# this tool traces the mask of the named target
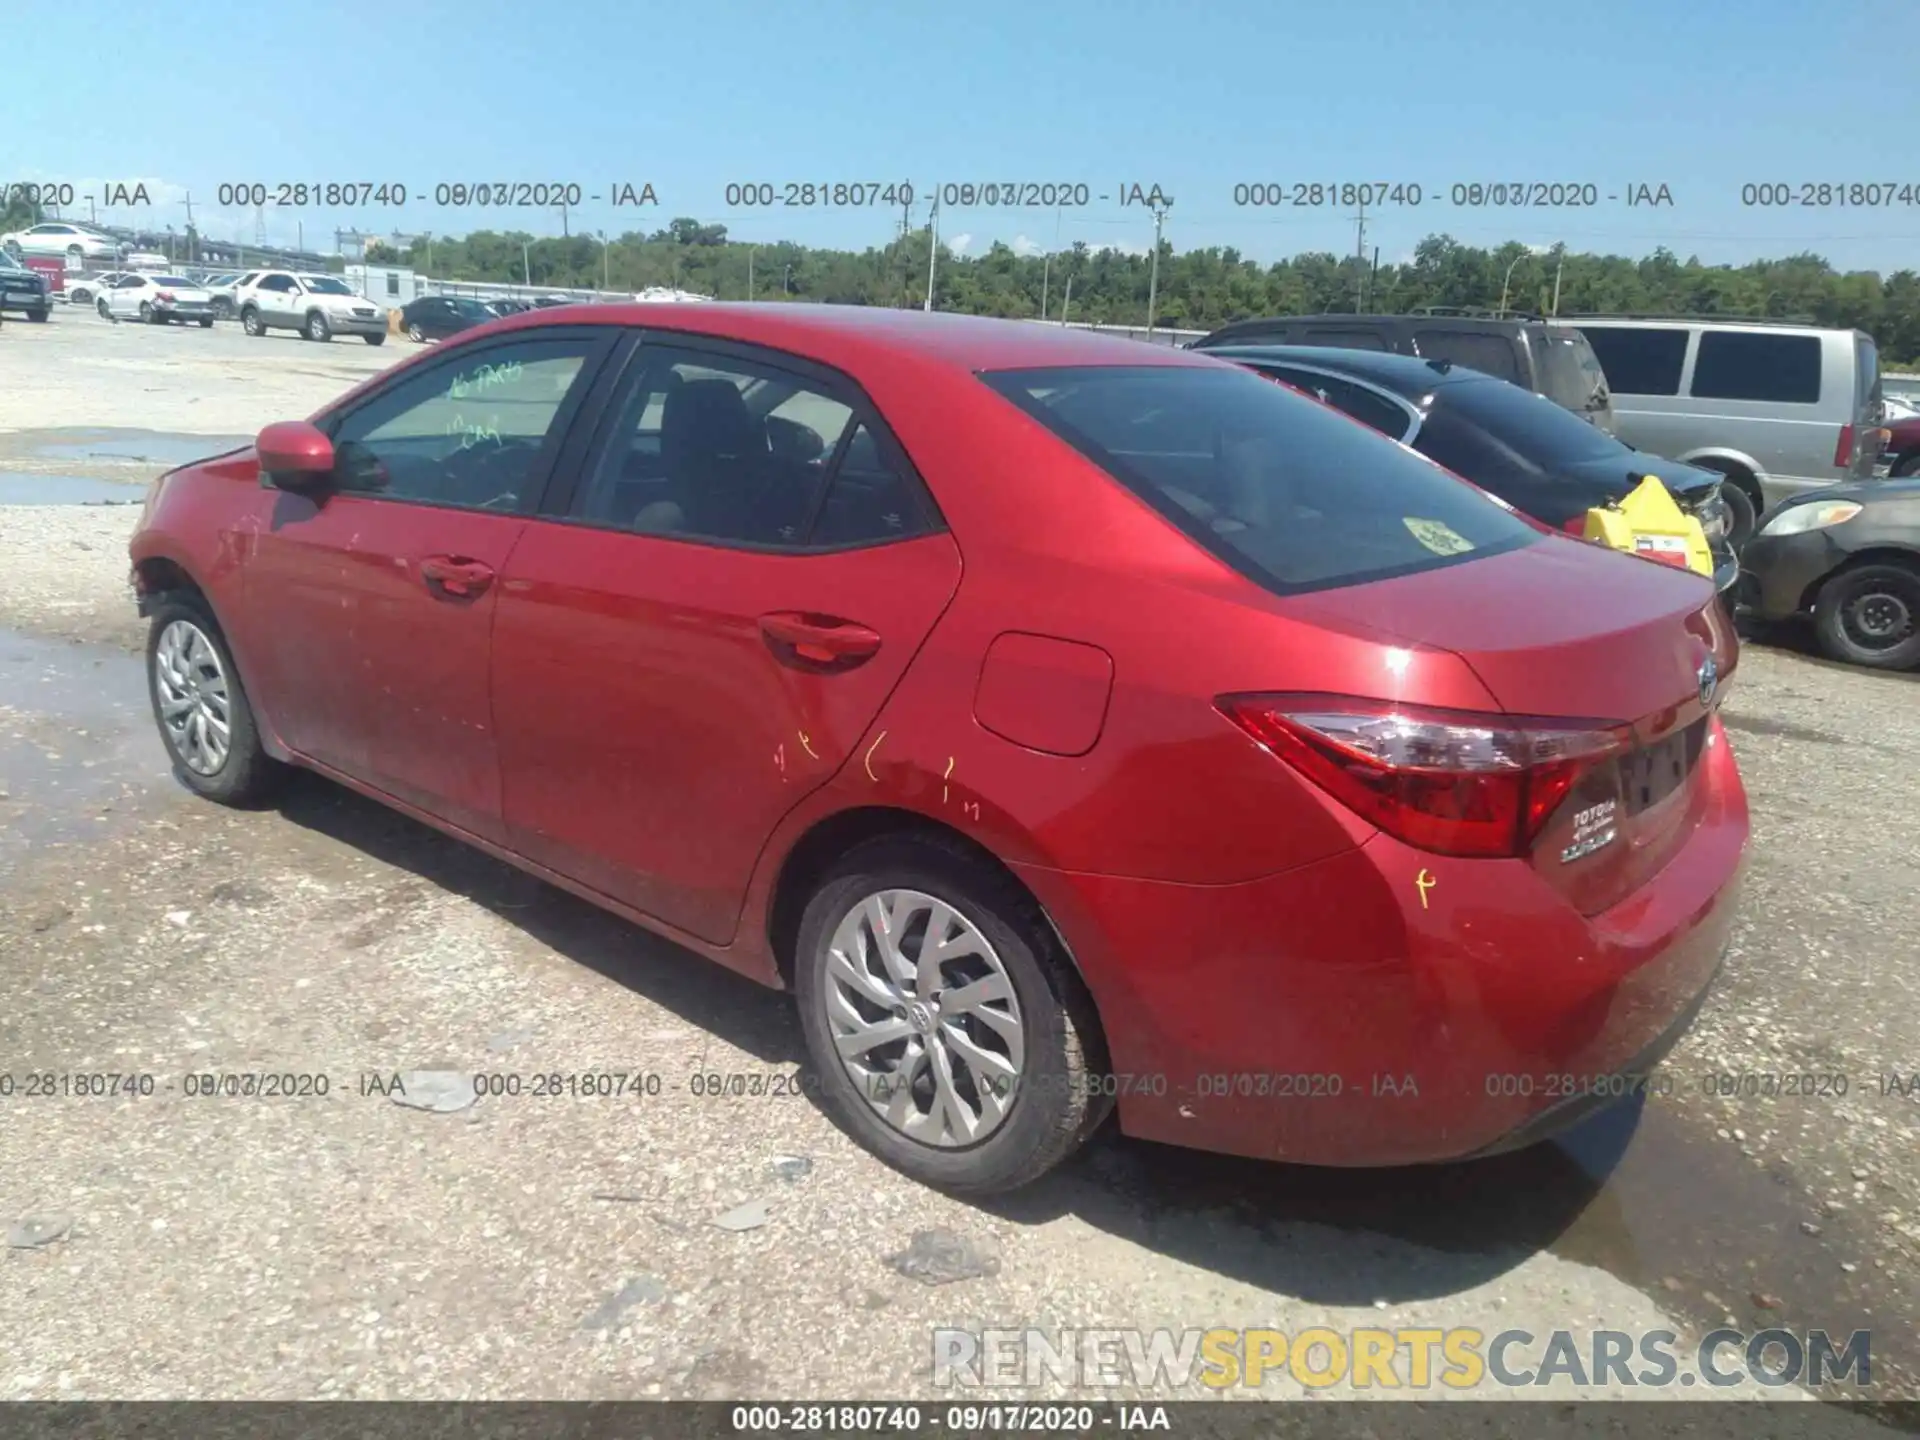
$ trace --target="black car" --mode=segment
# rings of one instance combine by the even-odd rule
[[[1819,647],[1833,659],[1892,671],[1920,667],[1920,477],[1823,486],[1789,498],[1765,513],[1741,555],[1740,601],[1759,619],[1775,621],[1811,614]]]
[[[1537,317],[1497,317],[1438,309],[1403,315],[1338,314],[1250,319],[1229,324],[1192,343],[1188,348],[1206,350],[1245,345],[1276,345],[1333,347],[1437,359],[1472,368],[1541,394],[1612,435],[1616,430],[1610,391],[1602,365],[1581,330]]]
[[[417,343],[445,338],[501,317],[486,302],[466,297],[424,296],[410,302],[401,309],[402,326],[409,337]]]
[[[1589,509],[1619,501],[1649,475],[1656,477],[1684,510],[1700,520],[1714,554],[1716,586],[1730,599],[1740,567],[1728,543],[1730,515],[1720,494],[1722,474],[1637,451],[1544,397],[1487,374],[1445,361],[1317,347],[1216,347],[1209,352],[1304,391],[1418,451],[1542,523],[1579,535]]]
[[[46,277],[24,265],[0,248],[0,312],[13,311],[25,314],[32,321],[45,323],[51,311],[52,298]]]

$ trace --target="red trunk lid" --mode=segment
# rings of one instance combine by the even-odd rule
[[[1650,878],[1678,848],[1699,818],[1695,781],[1720,695],[1737,662],[1737,640],[1709,581],[1692,573],[1571,539],[1544,537],[1541,542],[1510,553],[1377,583],[1324,592],[1289,603],[1455,653],[1470,666],[1507,714],[1632,725],[1633,747],[1584,776],[1535,842],[1535,868],[1586,915],[1608,908]]]

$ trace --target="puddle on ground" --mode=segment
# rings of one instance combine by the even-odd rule
[[[0,880],[30,852],[49,845],[80,843],[99,837],[117,816],[131,812],[138,803],[176,788],[162,745],[153,727],[142,660],[112,648],[51,641],[0,629]]]
[[[95,462],[142,463],[175,467],[253,443],[253,436],[194,435],[131,429],[84,428],[71,430],[38,432],[41,437],[56,436],[63,438],[41,439],[31,446],[31,453],[41,458]]]
[[[144,500],[149,488],[148,482],[130,483],[62,475],[0,470],[0,506],[138,504]]]

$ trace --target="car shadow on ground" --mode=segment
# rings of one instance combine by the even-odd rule
[[[1920,669],[1903,671],[1883,670],[1832,659],[1822,653],[1815,638],[1812,623],[1804,617],[1773,621],[1763,620],[1743,610],[1736,618],[1737,631],[1744,646],[1755,646],[1792,655],[1822,668],[1853,675],[1876,677],[1893,682],[1920,683]]]
[[[1472,1163],[1386,1170],[1328,1170],[1211,1155],[1127,1139],[1111,1119],[1082,1154],[1036,1185],[1011,1197],[970,1202],[1009,1223],[1034,1227],[1070,1215],[1109,1235],[1237,1281],[1322,1304],[1360,1306],[1445,1296],[1492,1280],[1558,1239],[1576,1222],[1607,1232],[1605,1180],[1635,1131],[1637,1106],[1618,1107],[1552,1144]],[[805,1065],[804,1045],[788,999],[341,786],[301,773],[277,806],[287,820],[483,906],[558,953],[613,980],[769,1066]]]

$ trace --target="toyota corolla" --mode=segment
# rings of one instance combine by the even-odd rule
[[[1110,1115],[1131,1135],[1299,1163],[1368,1166],[1454,1159],[1527,1144],[1634,1090],[1700,1007],[1725,950],[1748,825],[1746,797],[1716,710],[1738,653],[1709,581],[1557,535],[1363,425],[1221,359],[1032,324],[853,307],[629,305],[531,312],[486,324],[377,377],[308,420],[267,424],[251,446],[174,471],[157,484],[131,548],[157,726],[181,780],[211,801],[260,804],[291,765],[318,771],[795,998],[819,1097],[853,1138],[914,1177],[958,1191],[1007,1190],[1049,1171]]]

